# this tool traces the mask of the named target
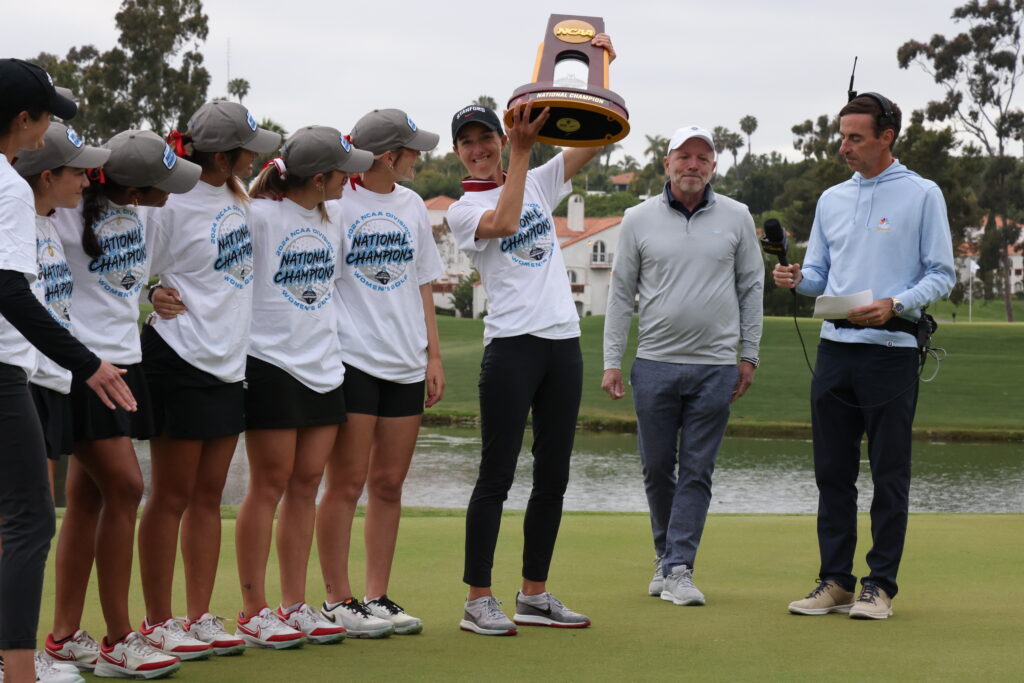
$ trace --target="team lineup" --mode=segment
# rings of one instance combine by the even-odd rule
[[[344,134],[332,126],[306,125],[286,138],[260,127],[244,105],[210,101],[168,137],[133,129],[91,147],[68,126],[78,107],[38,66],[10,58],[0,62],[0,436],[2,440],[0,616],[0,681],[80,681],[81,670],[103,677],[158,678],[177,672],[184,661],[240,654],[248,647],[277,649],[422,632],[413,596],[388,596],[406,481],[425,409],[444,399],[445,379],[431,284],[444,272],[423,199],[406,187],[419,154],[436,150],[442,139],[398,109],[373,109]],[[571,179],[603,148],[571,147],[531,170],[529,154],[549,116],[520,103],[505,120],[479,104],[458,109],[451,121],[452,148],[466,169],[462,197],[448,209],[448,226],[480,275],[488,300],[479,383],[481,446],[479,472],[467,506],[463,581],[468,587],[458,628],[479,635],[515,635],[520,625],[586,629],[592,620],[563,603],[548,588],[584,382],[579,320],[551,214],[572,189]],[[804,264],[775,266],[774,284],[811,296],[872,290],[876,301],[823,324],[811,399],[821,561],[816,588],[787,608],[801,615],[843,614],[876,621],[890,617],[907,524],[911,443],[920,347],[914,333],[923,308],[947,294],[954,282],[951,240],[941,191],[891,157],[902,114],[888,98],[867,92],[841,110],[842,153],[854,176],[821,195]],[[631,318],[639,315],[639,345],[630,376],[656,564],[646,592],[676,606],[706,604],[694,580],[697,554],[711,499],[712,474],[731,408],[754,384],[761,340],[764,267],[757,233],[747,206],[714,192],[715,140],[695,124],[674,131],[664,157],[665,187],[624,215],[605,322],[603,388],[614,401],[627,395],[622,365]],[[492,591],[492,571],[502,513],[528,426],[532,428],[533,482],[523,524],[522,580],[509,616]],[[250,477],[235,529],[239,601],[234,633],[210,610],[222,543],[221,496],[240,433],[244,432]],[[55,527],[51,469],[67,455],[66,508],[53,559],[56,583],[52,629],[37,651],[43,573]],[[870,576],[854,577],[859,448],[866,433],[874,487]],[[367,493],[363,596],[354,591],[349,555],[357,503]],[[96,639],[81,628],[94,563],[106,633]],[[132,439],[151,442],[149,493],[136,525],[144,482]],[[137,551],[146,614],[130,614],[128,595]],[[314,541],[324,594],[306,595]],[[266,585],[272,540],[276,545],[281,585]],[[184,564],[185,619],[173,588],[177,564]],[[147,297],[154,311],[139,330],[139,298]],[[609,36],[599,33],[590,43],[616,58]],[[257,156],[277,153],[261,170],[252,168]]]

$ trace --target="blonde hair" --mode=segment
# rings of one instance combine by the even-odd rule
[[[288,191],[307,187],[313,178],[293,175],[285,170],[282,176],[282,169],[285,165],[284,160],[278,157],[265,164],[249,187],[249,197],[269,199],[278,201],[285,197]],[[316,205],[322,222],[326,223],[330,219],[323,199]],[[336,171],[331,171],[323,175],[329,177]]]

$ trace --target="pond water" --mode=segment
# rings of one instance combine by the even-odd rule
[[[914,442],[911,512],[1024,512],[1024,444],[955,444]],[[809,441],[727,438],[719,455],[714,481],[711,511],[723,513],[815,513],[817,502]],[[647,512],[634,435],[584,432],[577,433],[570,483],[565,500],[565,510],[622,511]],[[402,499],[407,506],[465,508],[477,474],[480,444],[479,430],[470,428],[423,428]],[[248,471],[243,438],[235,454],[222,502],[231,506],[240,503],[247,487]],[[510,509],[524,509],[529,493],[532,459],[527,447],[520,457],[516,480],[506,505]],[[872,490],[866,455],[862,454],[860,485],[860,509],[867,510]],[[146,481],[150,480],[148,442],[136,443]]]

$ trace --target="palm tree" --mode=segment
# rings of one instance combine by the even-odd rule
[[[743,147],[743,138],[740,134],[730,131],[726,135],[724,142],[725,148],[730,151],[734,159],[734,168],[738,163],[738,151]]]
[[[482,106],[488,108],[492,110],[497,111],[498,107],[496,100],[492,97],[488,95],[481,95],[471,104]]]
[[[236,78],[229,81],[227,87],[229,94],[237,97],[239,103],[241,103],[250,90],[250,84],[245,78]]]
[[[758,120],[752,115],[747,115],[740,119],[739,124],[742,131],[747,137],[748,157],[751,153],[751,136],[756,130],[758,126]]]
[[[622,166],[624,172],[636,172],[640,170],[640,166],[638,161],[633,157],[629,155],[625,155],[623,159]]]
[[[621,148],[621,145],[617,143],[612,143],[605,146],[600,154],[604,157],[604,170],[607,175],[610,164],[610,158],[613,152],[614,152]]]
[[[648,145],[644,152],[645,156],[651,157],[651,167],[657,169],[659,163],[666,154],[669,140],[665,137],[660,135],[645,135]]]
[[[716,157],[720,156],[726,148],[726,140],[730,133],[727,128],[720,126],[716,126],[712,132]]]

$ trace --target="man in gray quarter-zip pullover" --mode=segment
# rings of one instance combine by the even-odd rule
[[[625,212],[613,270],[604,335],[604,375],[601,386],[615,400],[625,395],[620,367],[636,297],[639,293],[639,345],[630,376],[638,425],[638,442],[658,564],[648,592],[679,605],[703,605],[705,597],[692,583],[692,572],[711,497],[711,481],[716,457],[729,416],[730,403],[743,395],[751,384],[758,362],[762,320],[763,263],[752,218],[746,206],[712,191],[709,182],[716,166],[713,139],[705,129],[690,125],[674,132],[664,164],[668,180],[664,192]]]

